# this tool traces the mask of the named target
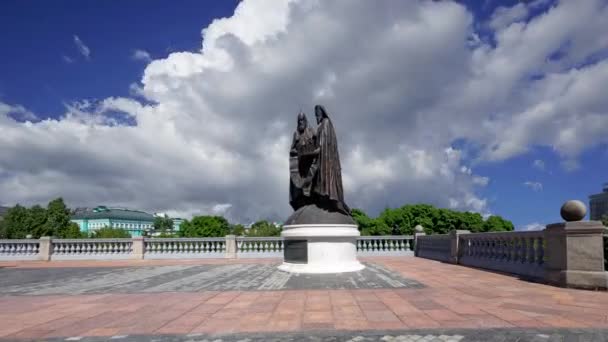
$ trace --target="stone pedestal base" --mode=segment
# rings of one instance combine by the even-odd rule
[[[356,246],[357,238],[360,234],[356,225],[342,224],[306,224],[302,225],[285,225],[281,234],[284,238],[284,261],[279,270],[295,273],[335,273],[354,272],[362,270],[365,266],[358,261],[356,255]]]
[[[545,278],[546,281],[557,286],[578,288],[595,290],[596,289],[608,289],[608,272],[602,271],[571,271],[565,270],[563,271],[550,271],[546,273]]]

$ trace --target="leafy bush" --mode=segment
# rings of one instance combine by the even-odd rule
[[[229,231],[229,223],[224,217],[218,216],[194,216],[191,221],[186,220],[182,223],[178,234],[182,237],[224,237]]]
[[[513,224],[499,216],[490,216],[485,222],[479,213],[465,212],[461,212],[448,209],[436,208],[427,204],[418,204],[414,205],[406,205],[399,208],[388,208],[381,212],[377,218],[370,218],[361,209],[352,209],[353,219],[357,222],[362,235],[387,235],[392,234],[413,235],[415,226],[419,225],[423,226],[427,234],[445,234],[452,230],[463,229],[475,232],[500,231],[510,231],[514,229]]]
[[[249,230],[246,235],[252,237],[261,237],[280,236],[281,231],[282,229],[269,222],[265,220],[261,220],[253,224]]]
[[[93,238],[130,238],[131,236],[129,232],[123,229],[117,228],[107,227],[106,225],[106,227],[96,230],[92,232],[90,237]]]

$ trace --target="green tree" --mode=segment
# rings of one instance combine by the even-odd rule
[[[464,212],[460,212],[459,215],[460,222],[459,225],[459,229],[468,230],[472,232],[480,232],[483,230],[484,222],[483,218],[480,213]]]
[[[245,229],[243,225],[241,224],[234,224],[236,225],[232,225],[230,230],[231,232],[231,234],[238,236],[244,236],[245,234]]]
[[[153,225],[155,232],[159,232],[164,233],[167,231],[171,231],[173,227],[173,220],[166,215],[162,216],[159,216],[154,219]]]
[[[49,232],[46,225],[47,217],[47,210],[39,205],[35,205],[28,209],[27,215],[26,224],[28,228],[28,233],[32,235],[33,238],[39,238],[43,236],[51,236],[53,232]]]
[[[4,221],[5,231],[6,238],[13,239],[21,239],[26,237],[29,232],[27,224],[28,224],[28,209],[18,204],[11,208],[8,209],[3,220]]]
[[[131,237],[130,233],[126,230],[118,228],[106,227],[96,230],[92,233],[91,238],[129,238]]]
[[[385,221],[379,218],[375,219],[370,218],[367,214],[360,209],[355,208],[351,211],[354,220],[357,224],[360,231],[362,235],[366,236],[375,235],[373,236],[384,235],[390,235],[392,232],[392,227],[388,225]],[[383,213],[387,215],[392,214],[386,209]]]
[[[62,198],[58,198],[49,202],[47,208],[47,218],[44,229],[49,234],[62,238],[73,235],[71,230],[70,223],[70,212],[64,202]]]
[[[608,214],[604,214],[601,219],[602,222],[605,227],[608,227]]]
[[[194,216],[191,221],[186,220],[180,225],[179,235],[182,237],[224,237],[229,231],[229,223],[224,217],[218,216]]]
[[[261,237],[280,236],[281,231],[282,229],[269,222],[265,220],[261,220],[256,222],[252,225],[247,233],[247,236],[254,237]]]
[[[83,238],[87,238],[89,234],[80,231],[80,227],[74,222],[70,222],[67,227],[63,229],[59,232],[62,234],[58,237],[63,238],[70,239]]]
[[[513,231],[514,229],[512,222],[504,219],[500,216],[496,215],[491,215],[483,224],[483,232],[500,231]]]
[[[4,239],[8,238],[6,228],[6,224],[5,224],[3,219],[1,217],[0,220],[0,239]]]

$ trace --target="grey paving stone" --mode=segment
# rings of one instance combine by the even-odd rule
[[[365,270],[353,273],[316,275],[287,273],[277,270],[277,264],[185,265],[130,267],[98,268],[53,268],[31,269],[0,269],[0,294],[7,295],[96,294],[104,293],[181,292],[246,290],[340,289],[412,288],[422,288],[424,285],[412,279],[408,279],[377,264],[367,262]]]
[[[434,342],[453,341],[495,341],[499,340],[524,342],[541,341],[608,341],[608,329],[557,329],[540,331],[536,329],[496,329],[474,330],[440,330],[412,331],[371,331],[359,332],[337,331],[308,332],[292,333],[268,333],[221,335],[212,336],[201,334],[192,335],[134,336],[128,336],[118,339],[112,339],[108,337],[84,337],[79,341],[86,342],[113,341],[130,342],[152,341],[165,342],[254,342],[281,341],[310,342],[317,341],[321,342],[338,341],[366,342],[371,341],[430,341]],[[59,339],[48,339],[42,341],[55,342],[66,341],[66,337]]]

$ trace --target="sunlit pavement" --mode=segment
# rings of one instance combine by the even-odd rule
[[[524,281],[510,276],[412,257],[386,258],[364,259],[368,267],[366,271],[334,278],[326,278],[288,275],[274,270],[279,260],[214,260],[190,261],[34,262],[0,263],[0,299],[0,339],[11,340],[37,339],[97,341],[101,340],[222,341],[310,340],[367,341],[377,340],[414,341],[518,340],[523,341],[570,340],[606,340],[608,325],[608,293],[560,288]]]

